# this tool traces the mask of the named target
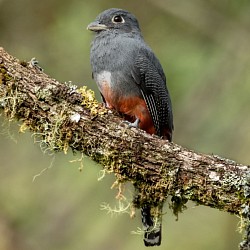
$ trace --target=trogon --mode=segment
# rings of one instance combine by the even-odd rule
[[[160,63],[151,49],[145,42],[142,36],[138,21],[134,15],[125,10],[113,8],[105,11],[98,15],[94,22],[88,25],[87,29],[95,32],[95,36],[91,45],[90,57],[93,77],[98,87],[104,102],[107,108],[114,109],[123,115],[131,126],[136,126],[150,134],[155,134],[170,141],[172,140],[173,124],[173,120],[172,107],[169,93],[166,84],[166,78],[164,72]],[[146,246],[153,246],[161,244],[161,215],[153,216],[151,212],[151,206],[148,204],[144,204],[141,211],[144,233],[144,242]],[[163,208],[161,203],[160,208]]]

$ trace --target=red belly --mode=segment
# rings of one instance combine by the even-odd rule
[[[126,96],[125,94],[122,96],[117,94],[110,91],[109,86],[108,84],[103,82],[102,87],[102,95],[104,96],[106,103],[107,107],[111,109],[114,109],[120,113],[124,114],[127,120],[131,122],[133,122],[138,118],[140,122],[139,123],[139,127],[143,130],[150,134],[154,134],[156,133],[152,119],[145,102],[143,98],[139,96]]]

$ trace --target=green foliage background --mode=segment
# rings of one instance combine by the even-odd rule
[[[55,0],[34,1],[30,0],[0,0],[0,45],[13,55],[20,59],[29,60],[33,57],[37,58],[47,74],[61,81],[71,81],[79,85],[86,85],[96,91],[98,99],[97,89],[92,79],[89,61],[89,52],[92,35],[85,28],[102,10],[113,7],[125,8],[134,13],[139,20],[145,39],[153,49],[164,67],[173,104],[175,122],[174,141],[191,149],[210,154],[214,153],[246,164],[250,162],[249,146],[250,142],[249,126],[250,122],[249,108],[250,76],[250,4],[249,0],[189,0],[149,0],[141,1],[73,0],[69,1]],[[144,249],[141,236],[130,234],[140,225],[140,214],[138,210],[135,219],[131,220],[127,214],[112,217],[99,209],[102,202],[108,202],[115,207],[117,190],[111,188],[114,178],[108,175],[101,181],[97,181],[101,168],[87,158],[83,158],[83,172],[78,171],[79,163],[70,161],[78,159],[82,156],[57,154],[53,156],[42,152],[38,144],[34,144],[31,134],[17,134],[18,125],[11,125],[0,116],[1,129],[0,145],[0,250],[43,250],[69,249],[80,250],[115,249],[119,250]],[[162,246],[156,249],[235,250],[241,238],[237,230],[239,219],[231,215],[211,209],[189,203],[189,209],[179,216],[178,223],[166,204],[165,210]],[[32,182],[33,177],[47,167],[44,172]],[[130,188],[129,194],[134,190]]]

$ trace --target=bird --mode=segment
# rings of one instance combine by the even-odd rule
[[[90,59],[92,70],[92,76],[98,87],[103,101],[107,108],[115,110],[124,117],[130,126],[139,128],[152,135],[155,134],[171,142],[174,127],[173,120],[172,106],[169,92],[166,85],[166,77],[159,61],[152,50],[146,43],[143,38],[137,18],[133,14],[126,10],[116,8],[112,8],[104,11],[97,16],[95,20],[88,25],[87,29],[94,32],[95,36],[91,44],[90,55]],[[152,215],[151,206],[148,204],[144,204],[141,209],[142,222],[144,233],[144,242],[145,246],[159,246],[161,243],[161,215],[156,218]],[[159,209],[162,210],[162,205],[159,205]]]

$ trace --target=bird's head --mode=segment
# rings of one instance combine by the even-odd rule
[[[93,31],[97,33],[108,31],[116,30],[116,31],[124,33],[135,32],[140,32],[140,30],[138,22],[135,16],[127,11],[125,10],[113,8],[111,9],[106,10],[98,15],[94,22],[90,23],[87,27],[87,29]]]

